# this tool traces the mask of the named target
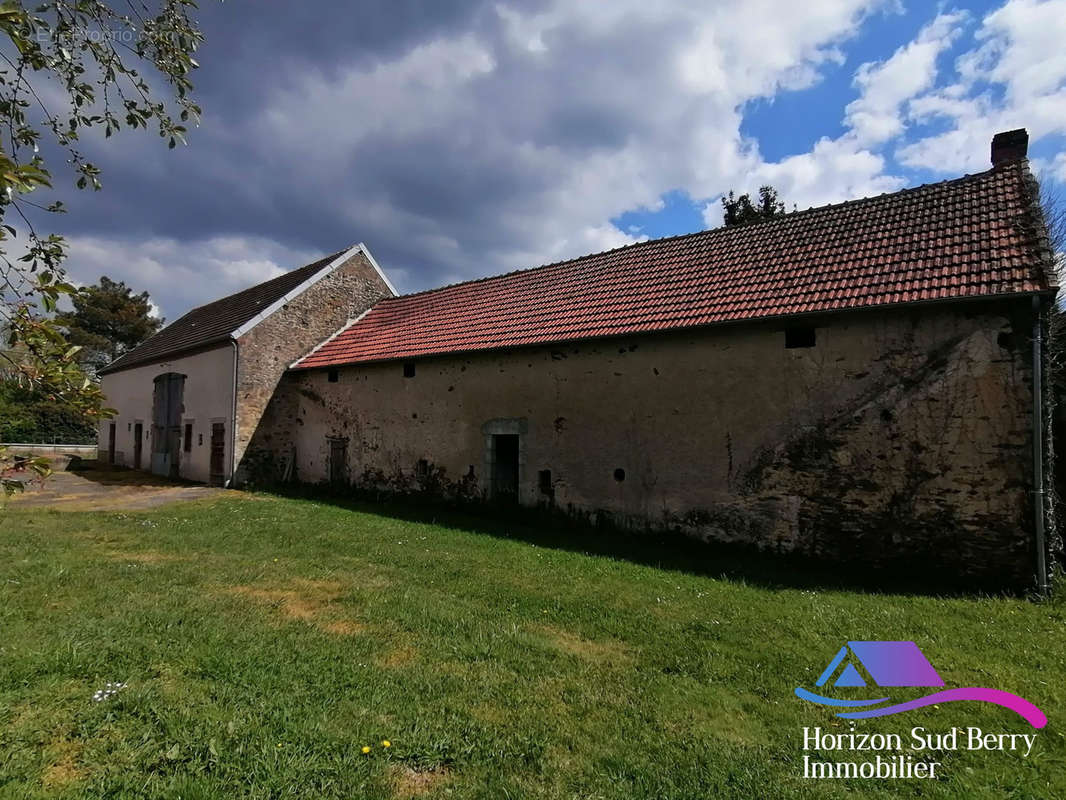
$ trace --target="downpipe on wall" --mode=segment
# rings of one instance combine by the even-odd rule
[[[1044,460],[1044,439],[1046,427],[1044,421],[1043,384],[1044,350],[1043,333],[1045,310],[1042,298],[1038,295],[1032,297],[1033,319],[1032,338],[1033,368],[1033,455],[1034,483],[1033,494],[1036,559],[1035,566],[1038,591],[1042,594],[1046,594],[1048,590],[1048,578],[1046,558],[1046,498]]]

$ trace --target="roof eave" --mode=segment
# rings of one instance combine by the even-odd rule
[[[318,271],[227,334],[185,347],[181,347],[119,364],[126,354],[98,371],[98,375],[110,374],[152,363],[156,363],[201,350],[211,349],[221,343],[238,339],[321,280],[334,272],[358,253],[362,253],[394,297],[399,295],[397,291],[365,244],[361,242],[350,247]]]
[[[288,367],[290,371],[299,371],[382,364],[423,359],[501,352],[540,347],[547,347],[578,342],[600,341],[628,337],[664,334],[735,325],[770,322],[792,319],[833,316],[856,312],[903,309],[919,306],[950,305],[967,302],[998,301],[1037,296],[1051,298],[1057,294],[1057,285],[1047,289],[986,295],[974,295],[890,303],[870,304],[851,307],[772,315],[749,318],[725,320],[651,330],[623,332],[593,336],[583,336],[542,341],[525,344],[505,345],[422,353],[408,353],[380,358],[311,365],[299,364],[316,352],[312,351]],[[362,319],[361,317],[351,321],[315,349],[317,350]]]
[[[120,356],[116,361],[97,371],[97,375],[105,375],[145,366],[149,364],[166,362],[214,349],[231,341],[232,337],[228,334],[204,341],[190,346],[162,352],[149,357],[141,358],[115,366],[124,356]]]

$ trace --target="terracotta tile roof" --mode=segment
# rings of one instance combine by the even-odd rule
[[[881,196],[794,213],[772,221],[640,243],[560,263],[380,301],[368,313],[294,365],[303,368],[397,359],[675,329],[734,321],[904,303],[1048,291],[1052,288],[1043,270],[1048,261],[1031,200],[1034,184],[1025,162],[1016,161],[976,175]]]
[[[129,352],[125,353],[99,372],[104,374],[168,358],[175,355],[228,341],[231,333],[276,301],[280,299],[327,266],[345,251],[341,251],[235,294],[193,309]]]

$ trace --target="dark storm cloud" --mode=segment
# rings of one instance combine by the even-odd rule
[[[163,219],[166,234],[182,237],[210,235],[219,231],[240,230],[261,235],[276,231],[282,219],[293,225],[292,212],[307,208],[305,202],[292,203],[293,190],[276,179],[289,177],[295,170],[270,158],[270,142],[249,141],[244,127],[270,94],[314,73],[324,81],[334,80],[340,71],[387,60],[422,41],[470,28],[486,6],[485,2],[419,2],[415,0],[350,3],[277,1],[216,3],[206,0],[196,16],[207,40],[196,55],[202,66],[194,75],[197,101],[204,107],[203,126],[190,134],[190,147],[168,152],[158,141],[119,137],[102,146],[84,148],[103,169],[107,192],[87,196],[67,192],[67,202],[75,212],[63,222],[70,233],[158,230]],[[315,142],[309,140],[307,158],[313,161]]]
[[[655,204],[664,191],[680,188],[707,199],[761,162],[739,135],[739,107],[749,98],[773,93],[799,70],[826,59],[825,49],[853,32],[865,8],[878,0],[811,0],[818,9],[790,9],[768,22],[760,10],[618,0],[608,4],[447,2],[226,2],[205,2],[198,17],[208,40],[198,55],[197,96],[204,108],[203,126],[191,133],[188,146],[169,151],[153,136],[125,134],[84,147],[104,169],[104,192],[72,194],[62,230],[76,244],[69,266],[77,279],[92,280],[105,270],[150,289],[168,316],[356,241],[365,241],[402,290],[413,290],[615,246],[631,239],[607,221],[628,208]],[[768,58],[763,50],[768,24],[788,33]],[[860,185],[881,168],[872,158],[849,180]],[[811,182],[830,183],[804,165]]]
[[[118,236],[161,235],[185,240],[230,234],[271,238],[312,254],[364,238],[383,256],[403,258],[409,287],[430,286],[444,269],[433,253],[412,246],[412,228],[427,237],[457,235],[474,254],[467,267],[474,274],[498,268],[498,264],[477,264],[476,254],[522,237],[523,206],[546,189],[558,176],[516,163],[507,139],[572,152],[617,147],[628,134],[627,111],[612,108],[605,99],[619,88],[577,58],[544,61],[506,47],[500,19],[487,3],[317,3],[310,14],[306,4],[281,3],[204,5],[199,19],[208,39],[197,58],[203,66],[196,74],[197,97],[204,109],[203,126],[190,134],[190,147],[168,151],[150,137],[126,137],[88,148],[104,171],[105,193],[69,193],[66,233]],[[321,132],[309,133],[301,151],[281,150],[255,118],[277,92],[300,92],[309,80],[332,84],[351,71],[371,71],[420,45],[473,33],[495,61],[493,80],[467,87],[468,102],[447,114],[440,127],[396,132],[388,124],[322,156]],[[354,122],[380,114],[377,96],[371,92],[351,95],[349,113],[336,115]],[[364,207],[382,204],[398,212],[389,220],[362,221]],[[587,52],[587,44],[557,33],[555,44]],[[328,133],[334,145],[346,137],[343,125]],[[512,222],[491,218],[510,206]],[[299,129],[301,109],[286,124]]]
[[[353,2],[338,0],[316,0],[308,3],[289,0],[248,0],[223,3],[202,0],[199,21],[207,39],[200,53],[199,89],[203,97],[222,100],[228,113],[253,106],[276,85],[286,83],[287,77],[313,67],[326,79],[335,78],[339,69],[390,59],[423,41],[468,29],[489,4],[481,0],[384,0]]]

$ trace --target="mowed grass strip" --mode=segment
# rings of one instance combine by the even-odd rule
[[[581,552],[580,535],[447,514],[420,521],[317,501],[259,495],[198,501],[141,513],[77,513],[7,508],[0,522],[0,797],[327,798],[639,798],[912,796],[1049,798],[1066,796],[1064,604],[1011,598],[879,594],[824,588],[757,560],[683,560],[620,547],[626,558]],[[989,686],[1023,694],[1041,706],[1051,720],[1027,759],[1016,753],[945,753],[937,781],[803,780],[802,727],[847,731],[845,722],[792,696],[795,685],[810,686],[839,645],[850,639],[914,639],[951,686]],[[962,703],[857,724],[858,730],[907,733],[916,724],[934,731],[974,725],[993,732],[1032,732],[1023,720],[1002,708]],[[105,700],[92,700],[108,683],[126,684]]]

